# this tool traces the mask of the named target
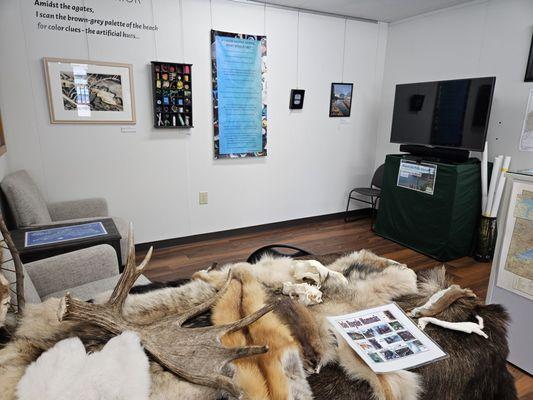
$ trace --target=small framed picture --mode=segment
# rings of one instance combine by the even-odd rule
[[[97,61],[43,58],[46,80],[51,124],[66,123],[130,124],[136,123],[132,65]]]
[[[526,70],[524,81],[527,82],[533,82],[533,35],[532,37],[528,60]]]
[[[349,117],[351,113],[351,108],[353,87],[353,83],[332,83],[331,87],[330,106],[329,117]]]
[[[303,108],[304,100],[305,90],[297,89],[291,89],[290,96],[290,100],[289,109],[301,109]]]

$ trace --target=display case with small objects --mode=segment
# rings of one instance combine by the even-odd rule
[[[154,128],[189,128],[193,127],[192,95],[192,76],[191,74],[192,64],[187,64],[152,61],[152,78],[153,92],[154,114]]]

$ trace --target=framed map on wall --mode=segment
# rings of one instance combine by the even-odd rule
[[[136,122],[132,65],[106,62],[49,58],[43,58],[44,65],[51,123],[68,123],[133,124]]]
[[[524,175],[516,174],[507,174],[512,177],[510,181],[506,181],[506,192],[504,198],[504,203],[498,223],[499,230],[497,247],[494,260],[498,268],[497,286],[533,300],[533,180]]]

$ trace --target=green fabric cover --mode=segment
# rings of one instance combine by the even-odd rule
[[[388,155],[386,159],[381,199],[375,229],[375,233],[441,261],[446,261],[469,255],[471,252],[476,229],[481,213],[481,193],[480,162],[475,158],[461,164],[452,164],[428,162],[437,166],[434,194],[431,195],[397,186],[397,179],[402,155]]]

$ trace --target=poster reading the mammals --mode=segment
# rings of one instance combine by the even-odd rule
[[[266,156],[267,129],[266,70],[267,40],[265,36],[249,35],[216,31],[212,30],[211,35],[213,106],[214,144],[214,155],[216,159],[223,158],[256,157]]]
[[[437,168],[437,164],[419,163],[415,161],[405,160],[401,160],[398,176],[397,186],[433,195],[434,192]]]
[[[395,303],[385,305],[353,313],[326,318],[342,336],[350,347],[362,358],[373,371],[381,373],[413,368],[445,358],[447,354],[409,319],[405,314]]]

